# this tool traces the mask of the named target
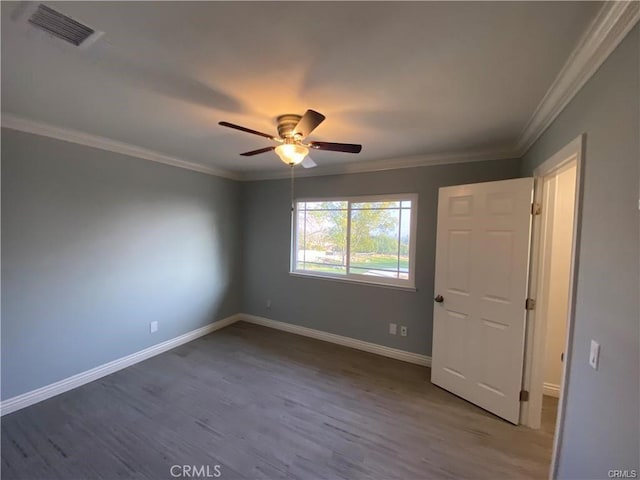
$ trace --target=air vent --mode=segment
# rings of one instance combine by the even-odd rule
[[[37,8],[28,20],[32,25],[45,31],[78,47],[96,32],[93,29],[76,21],[69,17],[43,4],[39,4]]]

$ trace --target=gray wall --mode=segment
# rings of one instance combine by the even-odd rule
[[[586,133],[583,203],[579,245],[579,264],[576,313],[573,349],[569,352],[571,365],[567,393],[567,408],[559,466],[559,478],[607,478],[608,469],[639,469],[640,347],[639,276],[639,213],[638,209],[640,148],[640,48],[639,28],[637,25],[523,159],[523,175],[529,175],[534,168],[581,133]],[[592,338],[601,343],[600,369],[596,372],[588,366],[589,343]]]
[[[435,249],[438,187],[444,186],[518,177],[520,162],[513,160],[494,161],[426,167],[371,173],[303,178],[296,180],[296,197],[352,196],[391,193],[419,193],[416,264],[416,292],[365,285],[343,283],[322,279],[289,276],[291,235],[290,222],[290,188],[288,179],[248,182],[244,184],[245,263],[244,294],[244,312],[422,354],[431,355]],[[388,335],[388,326],[390,322],[408,326],[408,337]],[[272,300],[271,309],[266,308],[267,298]]]
[[[2,399],[9,398],[151,346],[240,311],[241,281],[239,269],[241,249],[240,184],[232,181],[57,140],[2,129]],[[149,321],[159,320],[159,332],[149,334]]]

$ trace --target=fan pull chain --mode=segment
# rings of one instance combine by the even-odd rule
[[[291,169],[291,212],[293,213],[295,210],[294,191],[294,166],[292,163],[290,167]]]

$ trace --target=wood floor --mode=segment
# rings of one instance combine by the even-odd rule
[[[246,323],[239,323],[72,391],[2,418],[2,479],[171,479],[172,465],[209,466],[209,476],[216,474],[215,465],[220,465],[221,479],[401,479],[406,480],[451,478],[488,479],[547,478],[555,412],[554,398],[545,405],[544,429],[537,431],[511,425],[430,384],[429,369]]]

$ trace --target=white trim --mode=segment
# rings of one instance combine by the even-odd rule
[[[417,288],[413,287],[405,286],[394,284],[390,284],[379,282],[364,281],[348,277],[342,278],[335,276],[324,275],[320,273],[314,274],[306,272],[289,272],[290,276],[303,278],[327,280],[335,282],[360,285],[385,288],[397,290],[401,290],[411,292],[417,292]]]
[[[576,160],[576,157],[582,156],[583,134],[574,139],[545,161],[534,169],[534,177],[541,177],[546,176],[552,173],[556,173],[570,163]]]
[[[43,136],[113,152],[177,167],[226,178],[240,180],[240,175],[229,171],[213,167],[209,167],[167,155],[137,146],[90,134],[73,129],[55,126],[44,122],[35,121],[12,114],[3,112],[1,116],[1,125],[5,128]]]
[[[431,357],[388,347],[355,339],[252,315],[239,313],[212,323],[174,338],[134,353],[37,389],[16,396],[0,402],[0,415],[6,415],[66,392],[150,358],[240,321],[255,324],[352,348],[414,364],[430,367],[431,363]]]
[[[552,397],[559,398],[560,394],[560,386],[552,383],[545,382],[543,385],[543,389],[544,395],[550,396]]]
[[[429,356],[406,351],[384,346],[322,331],[278,321],[263,317],[243,313],[239,315],[241,321],[271,328],[340,345],[398,360],[427,367],[431,367],[431,357]]]
[[[174,338],[152,346],[132,354],[77,374],[54,383],[5,400],[0,403],[0,415],[5,415],[71,390],[123,369],[208,334],[232,324],[239,320],[238,314],[217,321]]]
[[[533,231],[533,246],[531,254],[531,269],[529,297],[536,299],[537,305],[535,310],[528,312],[527,329],[527,351],[525,375],[525,387],[530,393],[529,402],[524,405],[523,413],[526,425],[535,429],[540,428],[544,390],[544,358],[546,358],[547,330],[547,317],[544,313],[548,307],[549,293],[547,289],[550,265],[550,256],[545,253],[550,247],[553,236],[552,216],[554,211],[556,194],[555,177],[572,166],[576,166],[576,198],[574,208],[574,223],[572,251],[572,263],[576,254],[576,240],[577,231],[575,225],[578,208],[578,184],[580,177],[578,161],[581,157],[583,145],[583,136],[581,135],[561,149],[534,170],[535,184],[535,201],[542,206],[542,214],[534,218]],[[568,318],[566,331],[568,336]]]
[[[532,228],[532,243],[530,259],[529,297],[537,300],[537,309],[528,312],[527,321],[524,374],[523,379],[523,388],[530,392],[529,402],[522,403],[520,422],[531,428],[540,428],[543,388],[543,370],[541,362],[535,359],[544,357],[546,337],[546,325],[536,319],[536,315],[545,302],[545,286],[542,282],[545,266],[542,254],[545,238],[549,233],[545,227],[547,222],[545,217],[550,213],[549,205],[545,205],[543,199],[543,177],[553,173],[557,173],[573,162],[577,162],[576,181],[577,179],[574,227],[574,243],[572,249],[573,260],[575,263],[576,249],[576,228],[575,224],[580,206],[578,199],[580,184],[581,167],[580,160],[582,156],[584,135],[580,135],[545,161],[534,170],[535,183],[534,192],[534,201],[542,205],[542,214],[534,216]],[[570,332],[567,328],[567,339]]]
[[[138,146],[87,133],[77,130],[30,119],[6,112],[1,113],[1,127],[43,136],[148,160],[190,170],[239,181],[251,181],[290,178],[289,169],[282,169],[275,171],[241,173],[210,166],[206,166],[190,161],[170,156]],[[496,150],[471,151],[432,154],[355,163],[347,163],[309,169],[300,168],[296,169],[296,177],[310,177],[383,171],[418,167],[516,158],[511,151],[500,149]]]
[[[533,113],[513,147],[455,152],[446,152],[354,163],[346,163],[308,169],[297,169],[297,177],[309,177],[372,172],[438,165],[492,160],[515,159],[522,157],[597,70],[640,19],[640,1],[606,1],[583,36]],[[219,168],[206,166],[136,146],[70,129],[55,126],[2,112],[2,126],[9,128],[59,139],[192,170],[240,181],[250,181],[287,178],[289,174],[288,169],[258,172],[234,172]]]
[[[524,155],[527,151],[556,118],[620,43],[640,18],[640,1],[606,1],[582,37],[534,112],[521,134],[514,153],[518,157]]]
[[[364,173],[430,166],[475,162],[493,160],[516,159],[512,148],[510,149],[473,150],[458,152],[446,152],[377,160],[351,163],[342,163],[329,166],[321,166],[309,169],[296,168],[296,178]],[[248,172],[242,175],[242,181],[254,181],[289,178],[291,173],[287,170],[280,169],[266,172]]]
[[[547,335],[546,308],[548,300],[548,281],[550,273],[550,255],[544,254],[551,245],[551,241],[553,237],[553,215],[555,211],[556,185],[555,177],[546,182],[542,177],[536,174],[535,187],[535,202],[542,206],[541,216],[533,218],[533,242],[535,246],[532,250],[530,259],[531,271],[530,280],[529,297],[536,299],[536,309],[527,313],[527,351],[532,353],[525,358],[527,373],[524,378],[526,389],[530,391],[529,400],[525,405],[524,411],[526,418],[525,424],[531,428],[538,429],[541,425],[541,417],[543,398],[544,361],[546,354]]]
[[[576,167],[576,184],[570,276],[569,297],[566,336],[564,349],[565,355],[562,369],[557,416],[550,470],[550,478],[556,478],[558,463],[563,437],[564,418],[566,410],[566,392],[569,387],[575,319],[576,296],[579,265],[578,246],[580,242],[580,230],[582,211],[583,168],[585,135],[583,133],[544,162],[534,171],[535,181],[535,201],[540,201],[542,197],[542,185],[545,177],[556,173],[575,160]],[[540,421],[542,395],[544,390],[541,364],[544,357],[544,340],[545,330],[544,319],[536,319],[536,310],[528,311],[523,387],[530,392],[529,402],[523,403],[520,420],[522,424],[536,428]],[[538,294],[544,295],[543,277],[542,273],[544,252],[542,220],[541,216],[534,216],[533,238],[531,260],[530,292],[529,297],[536,298]],[[543,299],[539,299],[539,309],[543,309]]]

